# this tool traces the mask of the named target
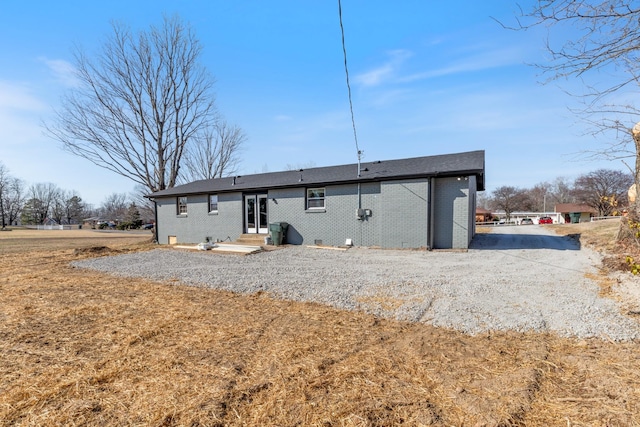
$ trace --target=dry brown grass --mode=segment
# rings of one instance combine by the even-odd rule
[[[469,426],[640,426],[640,354],[637,343],[616,343],[598,340],[574,340],[539,334],[493,333],[473,337],[424,325],[382,320],[366,314],[342,311],[320,305],[273,300],[264,294],[241,295],[198,288],[161,284],[139,279],[125,279],[69,267],[70,260],[151,247],[146,236],[82,234],[42,231],[22,236],[17,231],[0,234],[0,425],[101,425],[204,426],[243,425],[377,426],[402,425]]]
[[[573,224],[565,224],[547,225],[543,226],[553,229],[557,233],[563,235],[573,235],[579,238],[580,242],[597,250],[604,253],[615,253],[619,249],[616,244],[616,238],[621,222],[617,219],[610,219],[593,222],[588,222]]]

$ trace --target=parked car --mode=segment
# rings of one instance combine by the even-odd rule
[[[521,225],[529,225],[533,224],[533,220],[530,218],[523,218],[520,222]]]
[[[538,222],[540,224],[553,224],[553,219],[550,217],[546,216],[544,217],[540,217],[540,218]]]
[[[149,224],[144,224],[142,227],[142,229],[149,230],[149,229],[153,229],[154,225],[153,223],[147,223]]]

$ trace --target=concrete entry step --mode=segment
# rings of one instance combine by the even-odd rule
[[[265,238],[269,236],[269,234],[244,233],[235,242],[240,244],[247,245],[254,245],[261,246],[265,244]]]

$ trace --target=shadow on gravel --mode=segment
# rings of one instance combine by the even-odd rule
[[[470,249],[490,250],[539,249],[568,250],[581,250],[580,238],[580,234],[574,234],[566,236],[537,235],[535,234],[496,234],[491,233],[487,234],[476,234],[470,245]]]

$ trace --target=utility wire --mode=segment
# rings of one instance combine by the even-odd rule
[[[347,54],[345,44],[344,29],[343,25],[342,16],[341,0],[338,0],[338,7],[340,27],[341,31],[342,45],[344,59],[344,63],[346,78],[346,82],[348,90],[348,95],[350,110],[352,124],[355,143],[358,159],[358,176],[360,176],[360,161],[362,153],[359,148],[356,129],[353,107],[351,90],[347,62]]]

